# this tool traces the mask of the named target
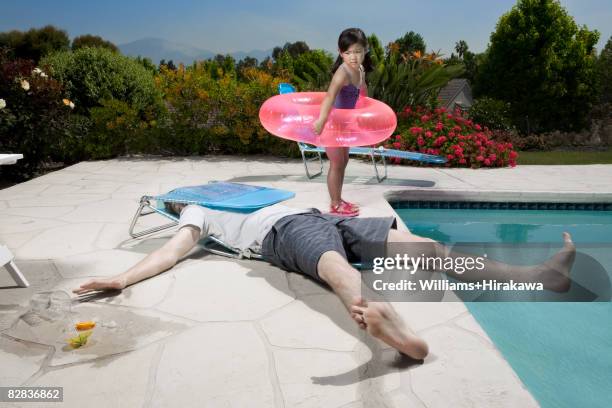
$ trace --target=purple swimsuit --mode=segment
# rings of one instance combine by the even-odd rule
[[[361,88],[357,88],[352,82],[347,85],[343,86],[340,90],[334,102],[334,108],[347,109],[354,109],[360,93],[360,89]],[[360,68],[360,87],[361,87],[363,83],[361,67]],[[341,67],[346,70],[348,69],[342,63]],[[350,72],[349,77],[350,79]]]

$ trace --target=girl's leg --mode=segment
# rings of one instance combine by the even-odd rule
[[[345,168],[348,162],[347,160],[348,154],[348,148],[338,147],[329,147],[325,149],[330,163],[330,167],[327,178],[327,184],[332,206],[337,206],[341,204],[341,193],[343,184]]]

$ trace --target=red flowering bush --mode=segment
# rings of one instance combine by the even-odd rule
[[[421,153],[444,156],[447,160],[446,167],[469,167],[474,168],[515,166],[518,155],[511,142],[499,142],[492,140],[492,132],[486,127],[482,127],[466,117],[458,111],[452,113],[443,108],[437,108],[432,111],[421,107],[414,108],[408,107],[398,114],[398,134],[388,139],[384,148],[414,151]],[[402,163],[400,159],[394,159],[396,164]]]

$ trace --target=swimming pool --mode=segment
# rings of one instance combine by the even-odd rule
[[[477,320],[542,407],[612,407],[612,302],[566,303],[491,302],[487,303],[467,302],[466,306]],[[598,260],[610,275],[612,263],[612,213],[610,204],[576,205],[562,205],[550,203],[475,203],[457,202],[391,202],[392,206],[412,232],[448,243],[463,242],[481,242],[521,244],[558,242],[561,247],[561,232],[566,231],[571,233],[578,250],[583,250]]]

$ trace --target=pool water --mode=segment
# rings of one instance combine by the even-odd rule
[[[573,303],[527,302],[466,302],[468,308],[542,407],[612,407],[612,302]],[[587,253],[603,265],[609,276],[612,269],[612,211],[513,210],[463,209],[395,208],[397,213],[413,233],[447,243],[467,242],[517,244],[556,243],[561,249],[563,230],[571,234],[579,252]]]

